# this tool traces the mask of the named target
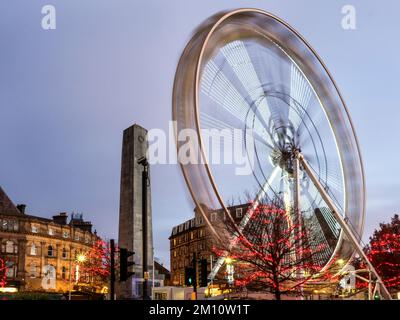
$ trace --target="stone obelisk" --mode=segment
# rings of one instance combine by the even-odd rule
[[[138,160],[146,156],[146,152],[148,147],[147,130],[136,124],[124,130],[123,135],[121,171],[120,198],[119,227],[119,247],[129,249],[127,250],[136,252],[131,259],[136,263],[132,268],[135,273],[131,278],[124,282],[117,282],[117,298],[124,299],[136,299],[142,297],[143,283],[143,265],[142,261],[143,253],[142,212],[142,178],[143,166],[138,164]],[[151,187],[148,185],[147,192],[147,260],[148,270],[150,270],[153,262],[152,212],[151,209]]]

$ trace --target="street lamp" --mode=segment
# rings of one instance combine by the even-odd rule
[[[340,259],[336,262],[341,266],[343,265],[345,261],[342,259]]]
[[[225,263],[227,264],[231,264],[232,262],[232,258],[228,257],[226,258],[225,259]]]
[[[77,257],[77,261],[80,263],[84,263],[86,260],[86,256],[82,253],[80,253]]]
[[[70,256],[69,263],[69,300],[71,300],[71,296],[72,278],[72,260]],[[86,260],[86,255],[82,253],[79,253],[76,257],[75,261],[79,263],[84,263]],[[77,271],[79,270],[78,267],[80,266],[76,265]],[[71,256],[72,252],[72,250],[70,253]]]

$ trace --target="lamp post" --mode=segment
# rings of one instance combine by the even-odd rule
[[[226,257],[225,260],[227,272],[228,293],[228,298],[230,298],[231,290],[232,290],[232,286],[234,282],[234,272],[233,259],[230,257]]]
[[[72,278],[72,260],[73,260],[70,256],[69,263],[69,299],[67,300],[71,300],[71,296]],[[83,263],[86,261],[86,257],[83,253],[79,253],[75,260],[75,261],[79,263]],[[71,252],[72,252],[71,250],[70,255],[72,256]]]
[[[147,204],[148,196],[148,181],[149,183],[148,171],[149,163],[145,157],[141,157],[138,161],[138,164],[143,166],[142,177],[142,256],[143,278],[143,289],[142,300],[150,300],[148,293],[148,275],[149,277],[148,270],[148,251],[147,253],[148,247],[148,228],[147,224],[148,214],[148,208]]]

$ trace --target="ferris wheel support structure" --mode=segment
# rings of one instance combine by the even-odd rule
[[[343,231],[350,241],[356,251],[361,258],[365,261],[367,265],[369,270],[376,279],[375,284],[374,293],[372,296],[378,291],[382,297],[389,300],[392,300],[391,294],[390,294],[376,270],[369,260],[359,243],[359,242],[350,228],[332,200],[308,164],[301,153],[297,151],[296,157],[302,165],[305,171],[310,178],[324,200],[329,207],[337,221],[340,225]],[[369,296],[370,300],[372,298],[370,294]]]

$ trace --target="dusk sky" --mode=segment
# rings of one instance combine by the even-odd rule
[[[396,1],[374,1],[266,0],[262,1],[184,0],[155,1],[103,0],[1,0],[0,8],[0,184],[15,203],[25,203],[29,214],[49,217],[60,212],[83,212],[85,219],[92,221],[99,234],[106,238],[117,238],[118,226],[120,170],[122,135],[124,129],[135,123],[148,129],[155,128],[167,129],[171,114],[171,98],[175,69],[181,53],[193,30],[204,20],[218,11],[243,7],[260,8],[281,17],[301,33],[322,57],[336,81],[347,104],[359,138],[364,162],[367,186],[367,205],[364,240],[368,238],[378,225],[400,211],[400,172],[397,166],[400,158],[399,57],[400,3]],[[175,165],[156,165],[151,168],[152,201],[155,255],[169,267],[169,235],[173,226],[193,217],[193,203],[186,188],[179,168]],[[356,8],[356,30],[344,30],[341,25],[342,7],[349,4]],[[52,4],[56,9],[56,30],[42,30],[42,6]]]

